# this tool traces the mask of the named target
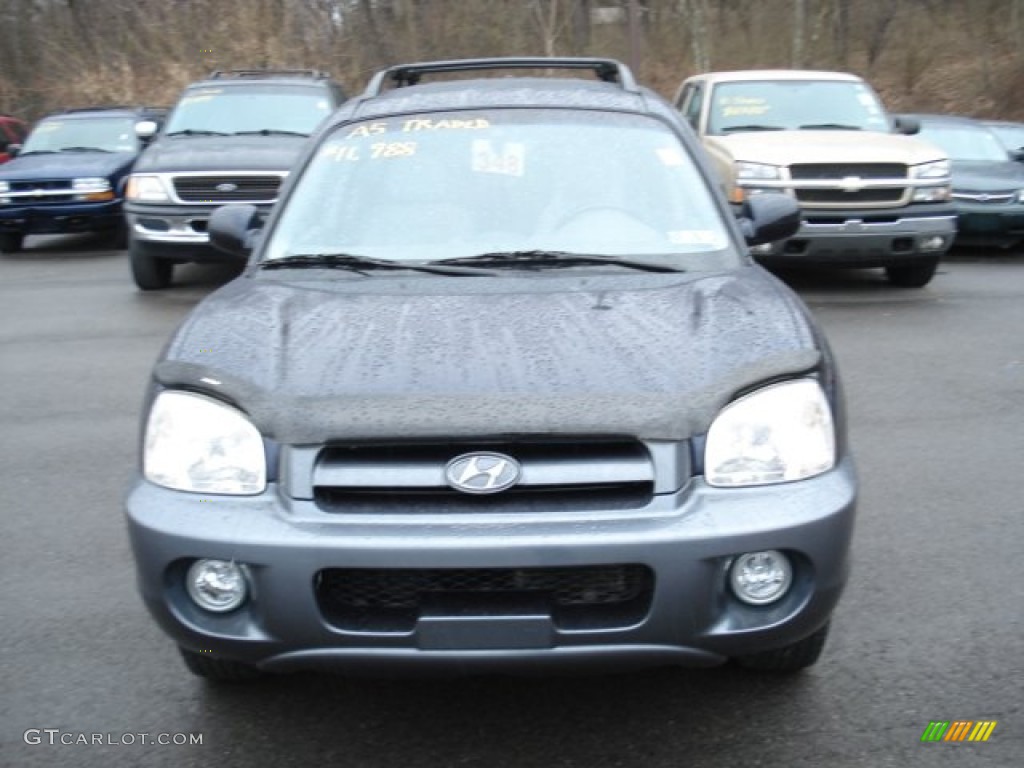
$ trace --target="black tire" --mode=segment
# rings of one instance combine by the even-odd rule
[[[922,287],[929,283],[935,274],[940,260],[936,258],[911,265],[903,265],[886,267],[887,278],[892,285],[905,288],[917,288]]]
[[[188,669],[197,676],[213,682],[224,683],[242,683],[258,679],[263,676],[262,672],[254,666],[240,662],[218,658],[208,654],[191,651],[183,648],[178,648]]]
[[[768,651],[736,657],[735,661],[740,665],[750,670],[778,673],[796,673],[814,664],[819,658],[823,650],[829,630],[829,624],[827,623],[810,636],[790,645]]]
[[[22,250],[24,235],[19,233],[4,233],[0,235],[0,253],[16,253]]]
[[[163,259],[147,251],[144,246],[131,242],[129,252],[133,277],[138,288],[145,291],[165,289],[170,286],[173,278],[174,263],[167,259]]]

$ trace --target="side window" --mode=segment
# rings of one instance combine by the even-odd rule
[[[695,83],[688,86],[687,91],[684,95],[683,114],[686,119],[695,130],[699,130],[699,124],[703,100],[703,88],[701,83]]]

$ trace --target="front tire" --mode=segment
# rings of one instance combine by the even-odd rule
[[[8,253],[12,254],[21,251],[24,239],[24,235],[19,233],[4,233],[0,235],[0,253]]]
[[[197,676],[216,683],[242,683],[258,679],[263,676],[262,672],[254,666],[240,662],[218,658],[208,654],[191,651],[183,648],[178,648],[188,669]]]
[[[889,282],[894,286],[906,288],[917,288],[922,287],[929,283],[935,274],[940,260],[936,258],[914,264],[885,267]]]
[[[825,625],[808,637],[784,647],[758,653],[736,657],[735,662],[748,669],[783,674],[790,674],[798,672],[814,664],[819,658],[823,650],[829,630],[829,623]]]
[[[146,291],[166,289],[172,283],[174,266],[172,261],[154,255],[137,242],[131,242],[129,252],[133,278],[139,289]]]

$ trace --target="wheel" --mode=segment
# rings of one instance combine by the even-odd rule
[[[142,290],[160,290],[169,287],[173,278],[174,262],[158,257],[149,252],[140,244],[132,242],[129,247],[132,274],[136,284]]]
[[[238,683],[254,680],[263,676],[262,672],[254,666],[240,662],[218,658],[208,654],[191,651],[183,648],[178,648],[188,669],[197,676],[213,682]]]
[[[885,267],[889,282],[895,286],[909,288],[915,288],[922,287],[930,282],[937,269],[939,261],[937,258],[915,264]]]
[[[794,673],[813,665],[819,658],[823,650],[829,630],[829,624],[827,623],[811,635],[788,646],[758,653],[736,657],[735,661],[742,666],[752,670],[782,673]]]
[[[22,248],[24,235],[19,233],[4,233],[0,235],[0,253],[18,253]]]
[[[128,248],[128,231],[126,222],[122,221],[109,231],[107,236],[110,243],[113,248],[120,250]]]

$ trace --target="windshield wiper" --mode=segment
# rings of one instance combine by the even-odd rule
[[[823,123],[821,124],[808,124],[798,126],[802,130],[862,130],[861,126],[835,123]]]
[[[98,147],[76,146],[71,147],[63,147],[59,152],[96,152],[109,153],[112,151]]]
[[[316,254],[298,254],[259,262],[259,269],[342,269],[368,275],[368,270],[408,270],[450,276],[476,276],[494,274],[484,269],[472,267],[436,266],[419,262],[404,262],[373,258],[351,254],[337,253],[320,253]]]
[[[475,256],[444,259],[433,264],[450,265],[477,264],[491,266],[521,266],[529,268],[556,268],[591,265],[611,265],[625,267],[641,271],[665,273],[682,272],[682,269],[666,264],[610,256],[583,254],[559,251],[529,250],[525,251],[492,252],[480,254]]]
[[[758,124],[750,124],[746,125],[735,125],[721,128],[722,133],[750,131],[774,131],[785,130],[780,126],[774,126]]]
[[[31,150],[29,151],[23,151],[19,153],[18,157],[23,157],[28,155],[43,154],[54,154],[59,151],[53,150]]]
[[[194,129],[185,129],[164,134],[169,137],[176,136],[225,136],[230,134],[222,132],[210,130]]]
[[[301,132],[279,129],[274,129],[264,128],[264,129],[240,131],[236,131],[233,135],[259,135],[268,136],[273,135],[296,136],[308,138],[309,134]]]

